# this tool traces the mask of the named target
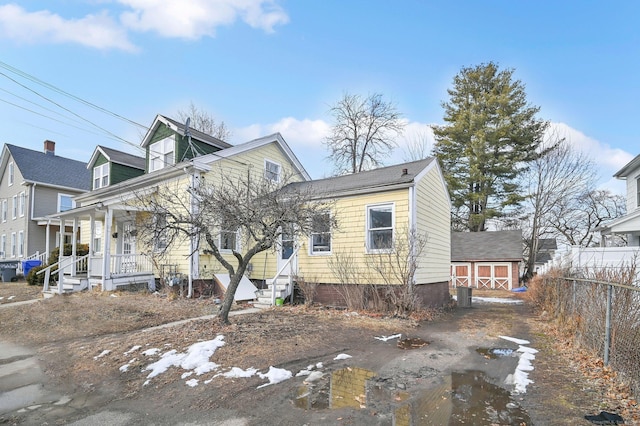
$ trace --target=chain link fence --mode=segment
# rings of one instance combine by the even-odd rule
[[[573,333],[578,344],[593,351],[594,355],[603,359],[605,364],[614,369],[623,380],[629,384],[636,398],[640,397],[640,284],[635,279],[635,266],[627,270],[607,271],[603,270],[589,274],[579,273],[568,274],[559,272],[547,274],[538,281],[540,287],[535,289],[538,304],[557,318],[567,332]]]

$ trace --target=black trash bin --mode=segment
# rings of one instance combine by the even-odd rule
[[[470,308],[472,305],[472,287],[457,287],[457,298],[458,306],[464,308]]]
[[[16,271],[20,264],[16,261],[4,261],[0,263],[0,269],[2,280],[2,282],[10,282],[15,281],[16,277]]]

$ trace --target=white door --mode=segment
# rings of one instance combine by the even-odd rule
[[[135,272],[136,267],[135,256],[135,249],[136,245],[135,238],[135,232],[132,232],[134,229],[132,222],[125,222],[123,225],[122,247],[121,270],[122,273],[128,273]]]
[[[293,254],[295,245],[295,236],[292,229],[290,227],[287,231],[287,229],[283,230],[280,241],[279,249],[277,254],[278,258],[278,272],[286,264]],[[290,270],[295,272],[295,265],[291,265],[293,269],[286,267],[282,273],[284,275],[289,275]]]

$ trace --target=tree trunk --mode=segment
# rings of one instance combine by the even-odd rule
[[[220,310],[217,317],[219,322],[225,325],[229,325],[230,323],[228,316],[232,305],[234,300],[235,293],[244,274],[244,269],[235,271],[237,272],[230,276],[230,281],[229,285],[226,290],[224,299]]]

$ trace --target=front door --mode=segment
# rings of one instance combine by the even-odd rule
[[[135,249],[136,245],[135,240],[135,233],[134,228],[132,222],[125,222],[122,227],[123,231],[122,242],[122,256],[121,269],[122,273],[130,273],[135,271],[136,264],[135,261]]]
[[[295,236],[292,228],[290,226],[288,229],[284,229],[281,235],[280,243],[278,253],[278,271],[280,271],[285,264],[286,264],[293,254],[294,250],[295,242]],[[283,272],[284,275],[288,275],[291,270],[295,271],[295,265],[291,265],[293,269],[286,267]]]

